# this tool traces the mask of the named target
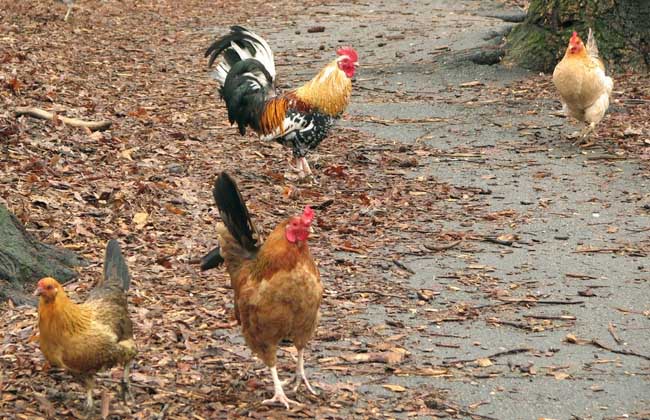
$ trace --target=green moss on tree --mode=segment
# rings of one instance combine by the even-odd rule
[[[633,68],[647,72],[650,64],[650,0],[531,0],[526,20],[512,31],[508,38],[507,51],[504,62],[517,65],[534,70],[550,72],[563,55],[572,32],[577,31],[585,40],[590,26],[594,31],[600,52],[609,68],[624,69]]]
[[[60,249],[38,242],[24,228],[16,218],[4,206],[0,204],[0,281],[0,297],[16,297],[16,291],[20,290],[22,284],[34,282],[42,277],[51,276],[63,281],[67,281],[76,276],[76,272],[71,267],[85,265],[84,260],[72,252],[64,249]]]

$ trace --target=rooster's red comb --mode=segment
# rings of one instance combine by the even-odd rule
[[[304,209],[301,219],[302,221],[305,225],[309,225],[312,223],[314,216],[314,211],[311,207],[307,205]]]
[[[351,61],[356,62],[358,61],[358,55],[356,51],[351,47],[342,47],[337,50],[337,55],[344,55],[349,57]]]

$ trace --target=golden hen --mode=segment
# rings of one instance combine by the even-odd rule
[[[80,304],[75,303],[68,298],[62,286],[53,278],[43,278],[38,282],[36,295],[40,296],[38,309],[39,317],[40,348],[51,365],[64,368],[84,383],[87,392],[86,411],[93,411],[93,400],[94,374],[98,371],[120,365],[124,367],[122,386],[123,398],[130,396],[129,383],[129,375],[130,363],[137,353],[133,338],[132,322],[128,314],[126,292],[130,285],[130,278],[127,266],[117,241],[111,240],[107,245],[104,266],[104,276],[93,289],[84,303]]]
[[[314,214],[313,210],[307,206],[301,215],[291,217],[279,224],[261,245],[245,204],[234,181],[223,172],[216,180],[213,192],[223,223],[218,226],[219,246],[204,258],[202,264],[203,270],[224,264],[229,274],[234,294],[235,316],[240,324],[247,345],[269,367],[274,385],[274,396],[262,403],[282,403],[288,408],[290,403],[300,404],[287,398],[277,374],[276,363],[276,351],[281,339],[291,339],[298,352],[295,391],[303,381],[308,390],[315,394],[305,375],[304,366],[304,350],[314,333],[318,323],[320,314],[319,310],[323,292],[319,271],[313,260],[307,243]]]
[[[597,125],[603,118],[609,106],[609,102],[613,87],[613,79],[605,75],[605,67],[599,56],[597,45],[591,29],[589,29],[586,47],[577,32],[573,32],[563,59],[556,66],[553,73],[553,81],[560,94],[564,112],[568,115],[588,125],[578,134],[577,143],[582,143],[586,141]]]

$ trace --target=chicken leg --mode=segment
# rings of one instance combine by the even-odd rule
[[[305,156],[299,159],[302,161],[302,168],[306,173],[308,175],[312,175],[312,171]]]
[[[301,180],[307,177],[312,175],[313,173],[308,162],[304,156],[299,158],[295,158],[295,167],[290,163],[289,165],[291,169],[298,172],[298,178]]]
[[[577,138],[574,142],[574,145],[580,146],[588,142],[588,141],[591,136],[591,135],[595,130],[596,122],[592,122],[584,128],[578,133]]]
[[[293,382],[294,386],[293,390],[295,393],[303,382],[309,391],[314,395],[318,395],[313,389],[310,384],[306,376],[304,369],[304,349],[298,349],[298,355],[296,367],[296,374],[294,378],[286,381],[285,384],[290,384]]]
[[[301,179],[305,178],[305,174],[303,166],[302,158],[291,158],[289,162],[289,168],[293,171],[298,172],[298,178]],[[292,160],[295,161],[295,167],[291,162]]]
[[[131,402],[135,400],[131,391],[130,382],[130,364],[126,363],[124,367],[123,378],[121,382],[121,393],[123,401],[126,403],[128,398]]]
[[[67,8],[67,11],[64,18],[64,21],[67,22],[69,17],[71,13],[73,8],[74,0],[62,0],[63,3],[66,4]]]
[[[83,382],[86,389],[87,397],[85,408],[85,414],[89,416],[93,413],[94,409],[93,390],[94,390],[95,380],[93,376],[89,376],[84,378]]]
[[[264,400],[261,404],[268,404],[279,403],[284,404],[287,409],[290,408],[289,404],[294,404],[301,405],[299,402],[289,399],[284,392],[282,385],[278,377],[277,370],[276,366],[271,366],[270,369],[274,385],[274,396],[270,399]]]

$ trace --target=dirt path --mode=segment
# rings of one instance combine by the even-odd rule
[[[106,239],[117,236],[123,242],[134,276],[132,307],[141,355],[134,369],[136,404],[111,403],[115,418],[287,418],[454,418],[553,419],[649,418],[648,361],[649,326],[650,172],[626,147],[648,138],[648,122],[633,118],[650,95],[630,76],[606,120],[602,144],[582,151],[572,147],[563,135],[574,130],[556,114],[559,108],[547,79],[520,71],[459,61],[483,45],[492,45],[511,24],[490,16],[517,12],[494,1],[396,3],[373,1],[338,3],[309,2],[304,9],[288,2],[241,7],[202,1],[125,4],[121,2],[83,2],[68,26],[49,6],[3,2],[3,82],[4,122],[15,105],[37,105],[76,116],[114,119],[116,128],[100,136],[23,119],[15,136],[6,140],[0,175],[0,196],[34,233],[44,240],[77,250],[98,262]],[[231,296],[224,273],[199,274],[195,261],[214,243],[214,216],[209,189],[214,175],[225,168],[239,178],[257,221],[265,231],[306,203],[321,207],[313,248],[327,287],[322,323],[307,360],[307,370],[322,392],[320,397],[295,396],[306,405],[292,412],[258,405],[272,388],[262,363],[252,359],[237,330],[229,327]],[[202,52],[212,37],[239,21],[257,29],[275,49],[282,85],[294,86],[312,77],[341,42],[357,47],[363,67],[355,83],[353,103],[339,130],[313,157],[319,185],[296,185],[284,179],[285,151],[279,147],[235,135],[215,94]],[[42,355],[28,339],[34,331],[35,309],[1,304],[5,317],[0,323],[0,418],[79,417],[81,391],[66,374],[42,372]],[[91,265],[69,289],[74,297],[84,297],[100,267]],[[284,378],[293,368],[290,347],[281,356],[280,372]],[[106,373],[99,382],[114,395],[117,387]],[[622,133],[630,124],[643,135],[626,139]],[[319,25],[326,31],[311,33],[307,29]]]

